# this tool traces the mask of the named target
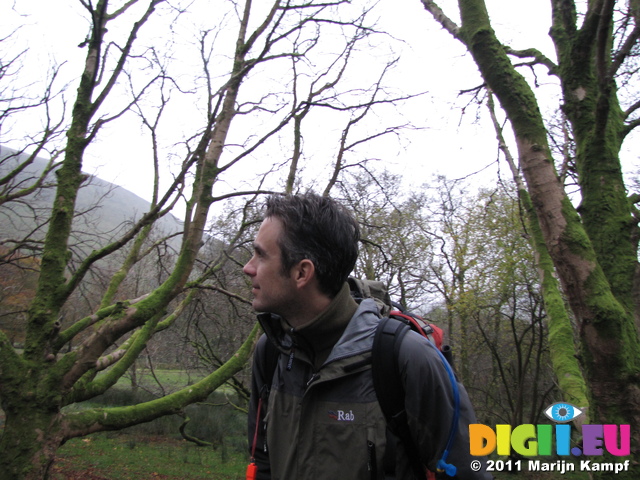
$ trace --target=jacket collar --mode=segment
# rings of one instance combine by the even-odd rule
[[[326,310],[306,324],[296,328],[291,327],[279,316],[268,313],[259,314],[258,319],[268,338],[285,354],[290,354],[293,348],[300,348],[308,353],[312,362],[318,367],[326,360],[331,360],[361,353],[370,350],[376,326],[379,320],[379,311],[375,302],[370,299],[364,299],[359,306],[351,296],[349,286],[345,284]]]
[[[339,340],[358,307],[357,303],[351,296],[349,286],[345,283],[342,288],[326,309],[316,317],[307,323],[291,330],[294,335],[301,340],[300,343],[310,346],[313,361],[317,369],[325,361],[334,346]]]

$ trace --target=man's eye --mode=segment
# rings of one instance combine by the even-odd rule
[[[547,417],[554,422],[563,423],[571,421],[578,417],[584,413],[580,408],[567,403],[561,402],[550,405],[544,412]]]

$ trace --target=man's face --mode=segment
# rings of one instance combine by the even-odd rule
[[[282,222],[276,217],[267,217],[262,223],[254,242],[254,254],[248,263],[244,266],[243,270],[251,279],[253,287],[252,293],[254,297],[252,305],[257,312],[267,312],[280,315],[286,318],[288,309],[294,303],[292,298],[295,294],[295,286],[291,275],[282,272],[281,251],[277,242],[283,230]]]

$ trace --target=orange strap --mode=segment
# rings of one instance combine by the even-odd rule
[[[258,435],[258,431],[260,423],[260,417],[262,406],[262,398],[259,398],[258,403],[256,419],[256,425],[254,435],[251,452],[251,463],[248,465],[246,473],[246,480],[255,480],[257,473],[257,466],[255,463],[255,453]]]

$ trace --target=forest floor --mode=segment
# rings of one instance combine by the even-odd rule
[[[164,436],[143,436],[111,433],[71,440],[58,450],[58,456],[50,472],[50,479],[55,480],[197,480],[203,479],[236,480],[243,479],[247,463],[246,456],[235,452],[229,453],[223,448],[199,447],[186,441]]]

